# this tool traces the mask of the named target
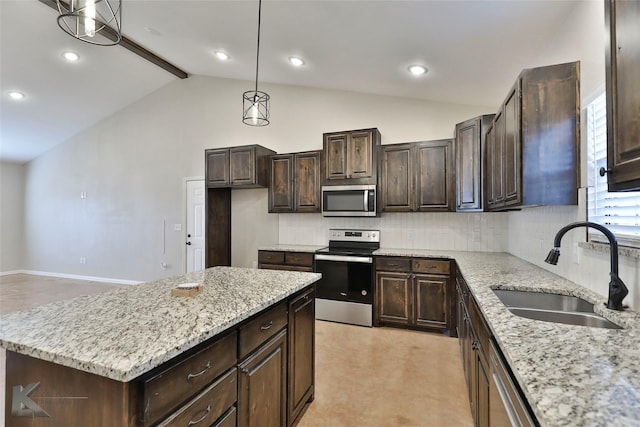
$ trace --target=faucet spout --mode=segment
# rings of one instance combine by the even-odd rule
[[[580,227],[594,228],[602,232],[607,238],[610,244],[610,272],[611,280],[609,284],[609,295],[607,304],[607,308],[615,310],[623,310],[622,300],[628,295],[628,289],[618,275],[618,245],[614,234],[607,228],[599,224],[586,221],[581,222],[576,222],[569,224],[558,231],[554,240],[554,247],[544,261],[550,264],[556,265],[560,254],[560,247],[562,238],[569,230]]]

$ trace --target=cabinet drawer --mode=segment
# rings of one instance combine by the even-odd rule
[[[285,257],[285,253],[280,251],[259,251],[258,256],[258,262],[266,264],[284,264]]]
[[[171,411],[183,402],[200,391],[217,377],[231,367],[236,364],[237,335],[235,331],[206,348],[174,365],[144,382],[143,387],[143,399],[144,409],[143,418],[145,426],[150,425]]]
[[[443,274],[449,275],[450,271],[450,261],[440,261],[428,259],[412,259],[412,266],[413,272],[420,273]]]
[[[313,263],[313,257],[314,257],[313,253],[290,252],[286,252],[285,257],[285,264],[289,265],[296,266],[312,267]]]
[[[376,270],[383,271],[400,271],[407,272],[411,271],[411,258],[383,257],[377,257],[376,260]]]
[[[213,427],[237,427],[237,411],[235,406],[231,407],[216,423],[211,426]]]
[[[193,426],[197,425],[210,426],[228,410],[237,400],[237,368],[234,367],[214,383],[208,387],[199,395],[160,424],[159,427],[170,426]]]
[[[239,357],[243,358],[251,351],[273,336],[285,326],[287,325],[287,306],[285,302],[275,307],[260,315],[256,318],[240,328],[239,337]]]

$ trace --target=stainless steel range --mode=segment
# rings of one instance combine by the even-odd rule
[[[373,273],[373,258],[372,253],[380,247],[380,230],[360,230],[330,229],[329,247],[318,250],[315,254],[316,271],[322,273],[322,279],[316,283],[316,318],[319,319],[372,327],[373,286],[374,280]]]

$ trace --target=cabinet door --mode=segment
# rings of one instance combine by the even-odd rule
[[[476,403],[477,407],[476,412],[476,427],[489,427],[489,406],[490,404],[489,399],[490,395],[489,382],[489,370],[478,350],[476,352],[477,374],[477,398]]]
[[[314,386],[315,310],[315,291],[312,289],[289,303],[289,361],[288,394],[288,414],[289,426],[298,417],[307,402],[313,399]]]
[[[222,149],[220,150],[206,150],[205,154],[206,158],[206,182],[208,187],[229,186],[229,149]]]
[[[312,151],[314,152],[299,153],[295,154],[294,159],[295,187],[295,198],[294,209],[298,212],[320,212],[321,202],[321,186],[320,182],[321,160],[321,151]]]
[[[405,212],[413,210],[414,191],[413,180],[414,179],[411,144],[399,144],[397,145],[386,145],[382,147],[382,174],[381,181],[382,203],[382,210],[389,212]]]
[[[411,322],[412,314],[412,301],[413,297],[412,282],[410,274],[402,273],[378,272],[376,275],[378,306],[379,306],[378,313],[379,321],[407,325]]]
[[[492,208],[498,208],[504,206],[505,195],[504,180],[504,143],[505,137],[504,116],[504,112],[500,111],[496,116],[493,129],[494,136],[493,139],[493,149],[491,155],[491,163],[492,169],[487,172],[491,174],[491,180]]]
[[[606,0],[605,5],[605,20],[609,36],[609,42],[606,46],[606,78],[608,141],[607,159],[608,167],[612,172],[607,175],[609,191],[640,190],[640,96],[640,24],[640,2],[636,1]]]
[[[323,150],[325,157],[325,179],[329,180],[334,179],[346,179],[348,174],[347,167],[347,141],[348,137],[346,133],[341,133],[337,134],[329,134],[325,135]]]
[[[448,299],[447,290],[449,280],[445,277],[439,276],[417,274],[414,276],[415,296],[415,325],[433,328],[445,329],[448,327],[447,320],[448,315],[447,304]]]
[[[347,167],[348,178],[370,178],[373,174],[373,170],[372,135],[370,131],[358,131],[350,133],[348,142]]]
[[[256,183],[256,175],[255,168],[256,164],[255,151],[255,147],[239,147],[235,148],[231,148],[229,156],[230,158],[230,173],[229,171],[230,183],[232,186],[243,185],[252,185]]]
[[[293,155],[278,155],[270,157],[270,178],[268,198],[269,204],[269,212],[275,213],[280,212],[293,212],[294,208],[293,201],[294,190],[293,163]]]
[[[416,167],[417,181],[416,190],[418,211],[453,211],[455,200],[453,142],[452,138],[445,140],[429,141],[416,144]]]
[[[459,211],[467,211],[482,210],[481,189],[481,140],[482,122],[480,117],[460,123],[456,127],[456,210]]]
[[[243,427],[286,427],[286,404],[287,354],[287,329],[285,328],[272,339],[250,355],[239,367],[240,371],[238,379],[238,426]]]
[[[506,206],[514,205],[518,205],[522,203],[521,179],[522,173],[521,146],[521,131],[520,112],[521,108],[520,89],[520,80],[518,80],[508,95],[503,108],[504,131],[503,150],[503,159],[504,200]]]

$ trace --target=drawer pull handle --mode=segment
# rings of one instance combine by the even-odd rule
[[[208,405],[208,406],[204,415],[199,419],[194,421],[192,420],[189,421],[188,426],[192,426],[197,424],[205,420],[209,414],[211,410],[211,405]]]
[[[388,265],[392,267],[397,267],[400,265],[396,263],[389,263]]]
[[[341,292],[340,291],[340,295],[346,297],[347,295],[347,293]]]
[[[260,327],[261,331],[265,331],[269,329],[273,326],[273,321],[268,322],[270,323],[265,324]]]
[[[211,363],[210,361],[205,365],[205,369],[200,372],[196,374],[193,374],[189,373],[187,377],[187,380],[198,377],[202,375],[208,371],[211,367]]]

